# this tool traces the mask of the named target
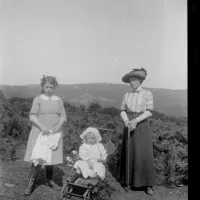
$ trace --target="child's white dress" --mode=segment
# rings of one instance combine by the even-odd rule
[[[105,178],[105,166],[100,162],[96,161],[101,158],[101,159],[106,160],[107,156],[106,150],[104,147],[101,143],[97,143],[93,145],[87,144],[85,143],[81,145],[79,149],[79,157],[83,160],[79,160],[75,163],[74,167],[80,169],[84,178],[88,178],[88,176],[92,177],[96,177],[97,174],[101,179],[103,179]],[[91,160],[91,161],[93,164],[93,168],[91,169],[88,164],[87,161],[87,160]]]

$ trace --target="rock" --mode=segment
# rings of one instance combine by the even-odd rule
[[[116,180],[108,170],[106,170],[106,178],[105,178],[109,186],[114,190],[121,193],[121,194],[125,193],[125,191],[122,187],[121,184],[116,181]]]
[[[120,194],[122,193],[115,191],[117,192],[113,192],[110,198],[110,200],[124,200],[125,199],[124,194]]]
[[[3,184],[7,187],[15,187],[15,185],[13,184],[7,183]]]

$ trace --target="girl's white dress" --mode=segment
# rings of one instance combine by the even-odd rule
[[[79,149],[79,156],[81,159],[76,162],[74,166],[75,168],[79,168],[84,178],[92,177],[96,177],[97,175],[102,179],[106,178],[105,177],[105,166],[100,162],[96,161],[101,158],[102,159],[105,161],[107,157],[106,149],[104,147],[101,143],[97,143],[93,145],[84,143],[84,144],[81,145]],[[90,168],[87,162],[87,160],[91,160],[93,167],[92,169]]]

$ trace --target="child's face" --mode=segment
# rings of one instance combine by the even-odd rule
[[[91,144],[92,145],[96,143],[96,138],[94,134],[95,133],[90,133],[92,132],[88,133],[87,133],[85,137],[86,142],[87,144]]]
[[[44,94],[48,96],[52,96],[54,93],[55,89],[54,85],[49,83],[50,82],[46,82],[44,86],[43,87]]]

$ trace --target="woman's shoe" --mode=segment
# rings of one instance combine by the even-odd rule
[[[153,195],[154,193],[154,191],[152,187],[147,187],[146,192],[148,195]]]

